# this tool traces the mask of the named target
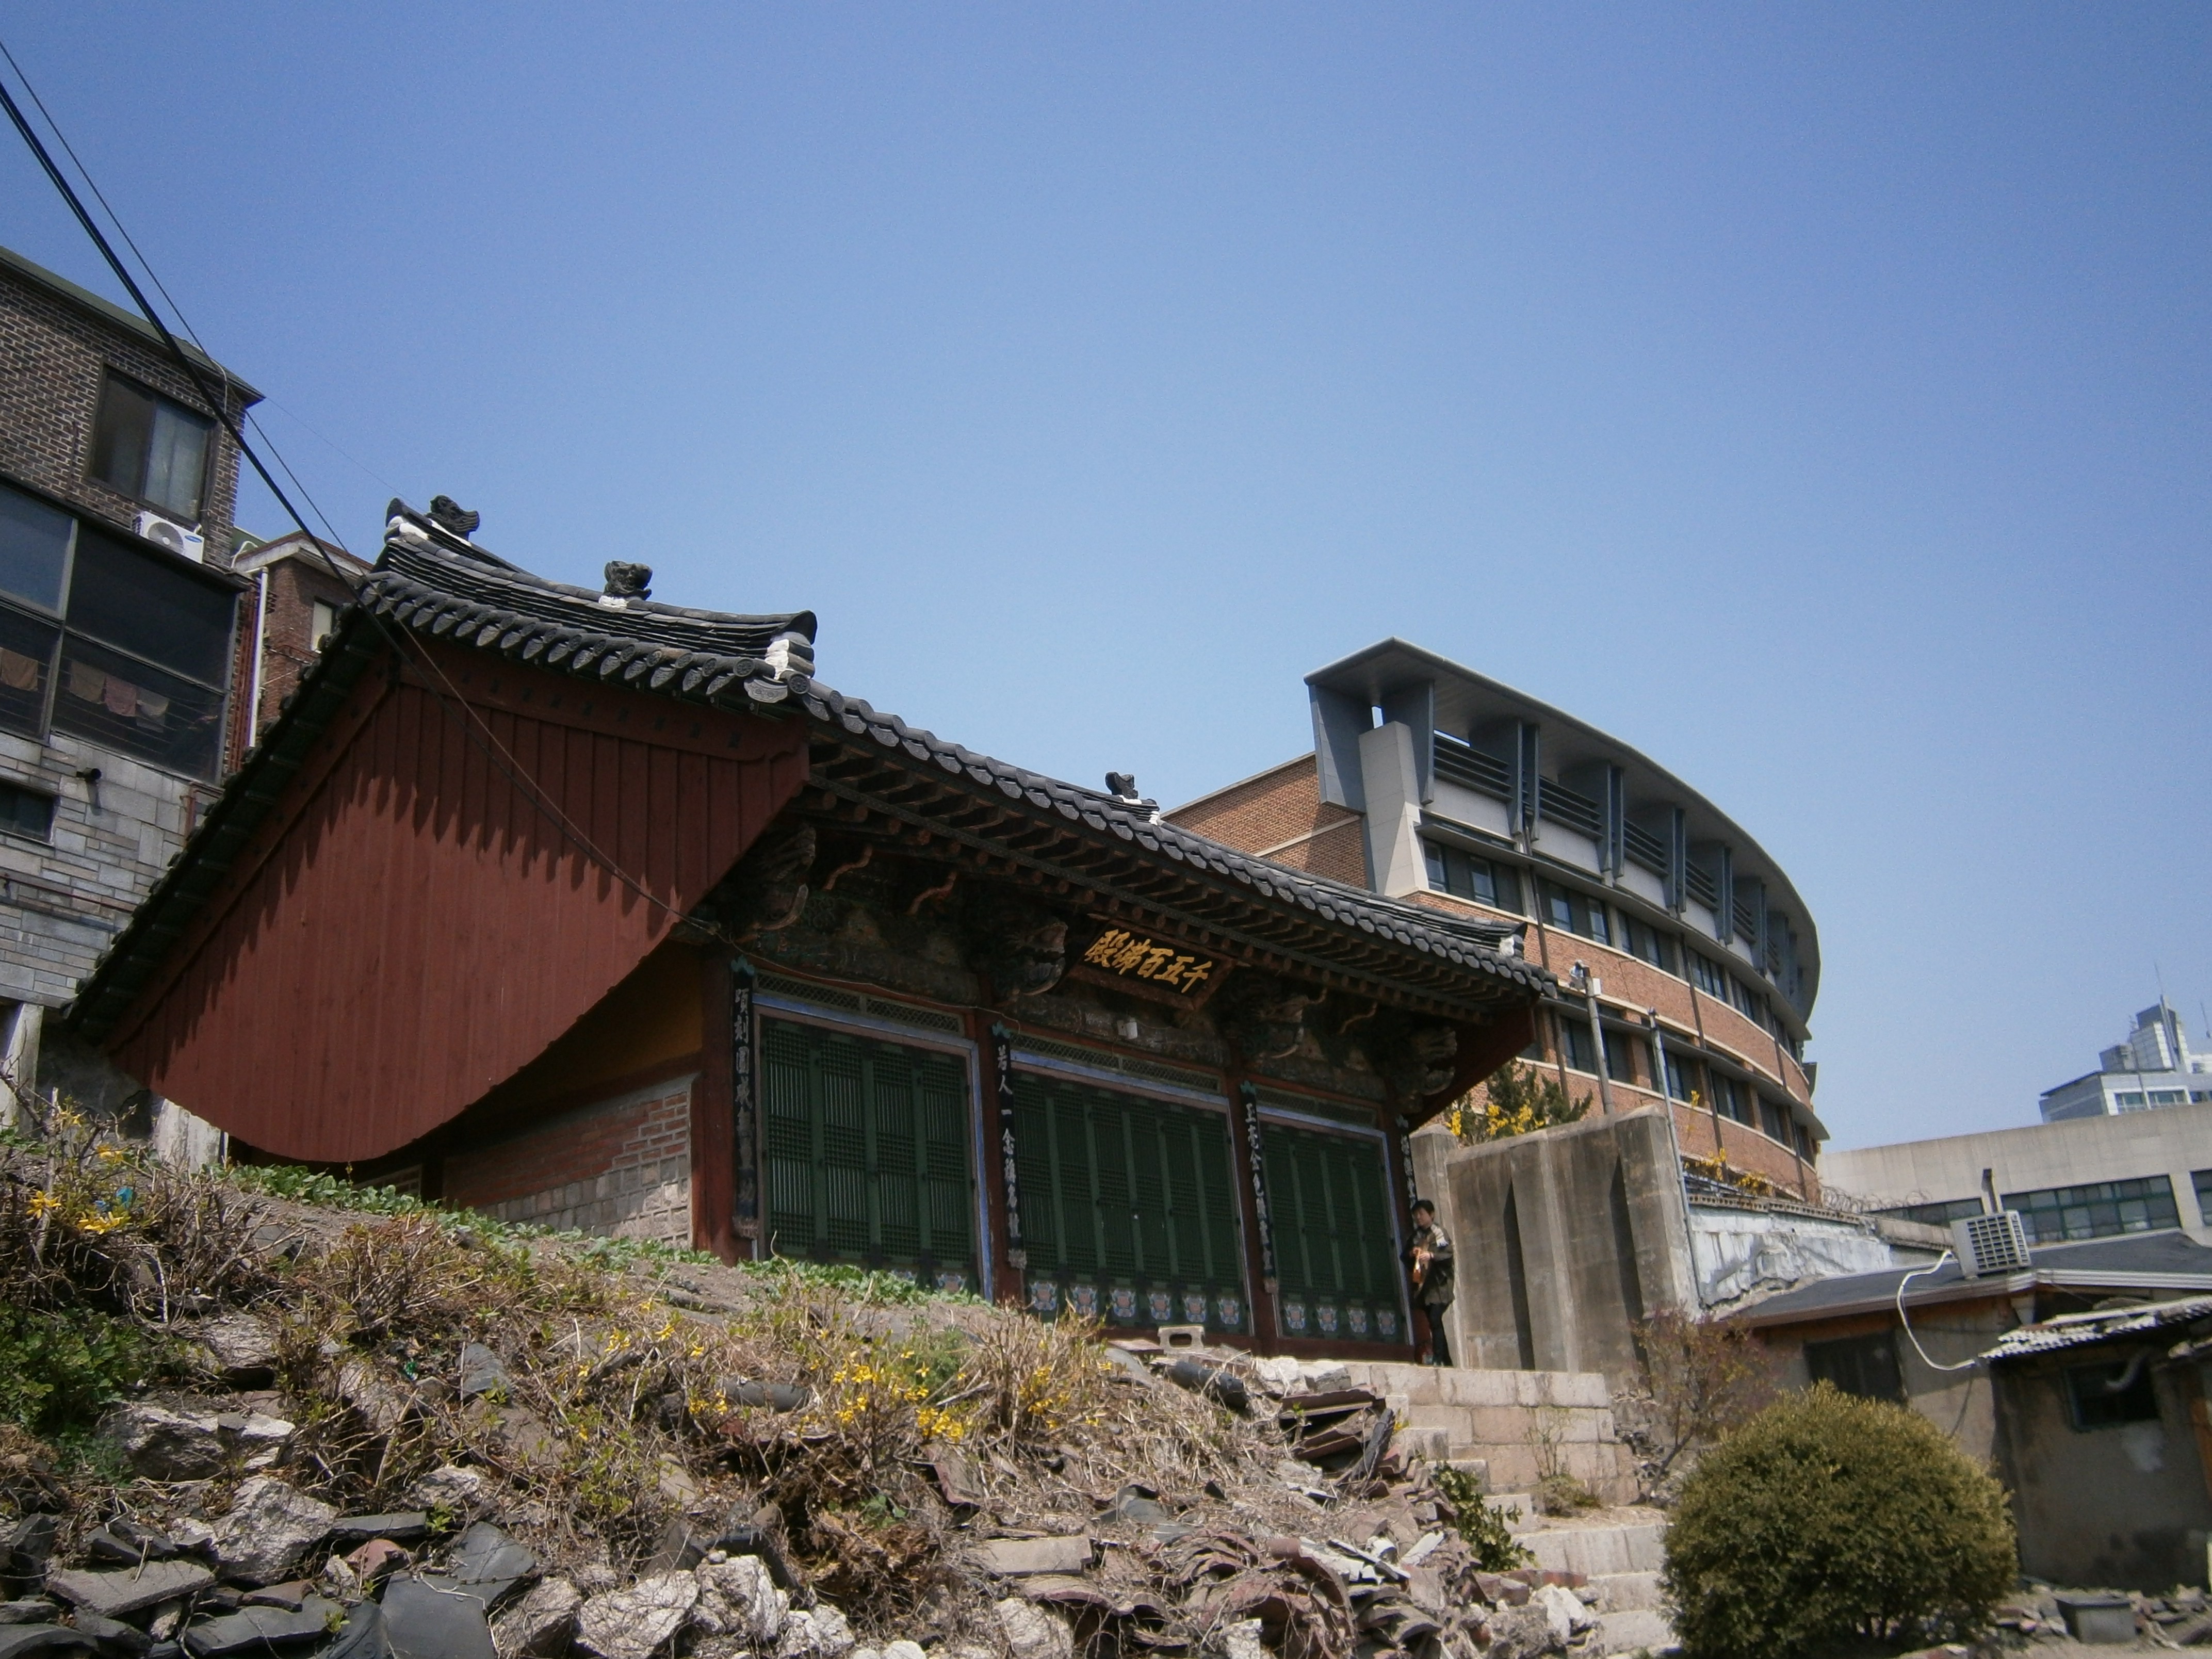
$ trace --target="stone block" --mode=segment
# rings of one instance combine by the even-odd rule
[[[1084,1534],[1020,1540],[1005,1539],[986,1540],[976,1547],[973,1556],[987,1571],[1004,1577],[1046,1573],[1083,1573],[1091,1566],[1093,1553],[1091,1539]]]

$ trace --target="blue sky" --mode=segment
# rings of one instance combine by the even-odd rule
[[[484,543],[549,575],[590,582],[613,556],[653,564],[659,598],[732,610],[817,609],[823,678],[975,747],[1085,782],[1115,767],[1176,802],[1309,747],[1303,673],[1392,633],[1455,657],[1611,730],[1708,793],[1789,869],[1821,930],[1819,1109],[1844,1146],[2033,1121],[2037,1092],[2087,1068],[2163,981],[2197,1030],[2212,978],[2207,298],[2212,252],[2212,12],[2197,5],[1865,7],[163,7],[84,4],[11,10],[4,36],[210,348],[271,395],[265,424],[350,543],[372,544],[386,498],[447,493],[484,513]],[[0,157],[0,240],[103,292],[115,289],[22,156]],[[281,529],[273,505],[249,495],[244,522]]]

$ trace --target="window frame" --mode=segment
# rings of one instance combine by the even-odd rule
[[[2076,1433],[2090,1433],[2147,1421],[2163,1421],[2153,1370],[2147,1362],[2137,1366],[2136,1378],[2127,1389],[2114,1393],[2105,1390],[2105,1383],[2127,1373],[2130,1359],[2065,1366],[2063,1374],[2069,1425]],[[2087,1412],[2084,1406],[2110,1402],[2110,1412]]]
[[[149,511],[187,521],[196,532],[207,520],[208,499],[217,456],[221,421],[109,364],[103,364],[102,379],[88,432],[84,475],[87,481],[135,501]],[[97,471],[101,434],[111,387],[125,386],[151,399],[156,416],[165,404],[204,425],[207,432],[192,508],[188,512],[157,500],[144,493],[152,458],[153,427],[149,423],[145,451],[138,459],[137,487],[128,489]]]
[[[197,564],[127,529],[93,518],[65,502],[10,477],[0,477],[0,486],[64,516],[70,526],[63,555],[57,608],[50,611],[36,600],[0,591],[0,614],[52,631],[43,663],[43,680],[35,723],[0,725],[0,728],[46,744],[58,732],[129,757],[167,775],[204,782],[219,782],[235,710],[233,693],[240,628],[239,598],[244,585],[210,568]],[[87,532],[109,539],[126,553],[176,574],[181,580],[224,595],[230,612],[215,662],[220,678],[203,678],[72,623],[70,613]],[[204,770],[188,769],[130,750],[102,736],[58,721],[63,675],[73,640],[212,696],[222,713]]]
[[[52,793],[9,778],[0,778],[0,833],[40,845],[51,846],[58,797]],[[44,828],[35,830],[21,826],[5,808],[12,800],[33,800],[43,803],[45,809]]]
[[[1894,1327],[1850,1336],[1806,1341],[1801,1349],[1809,1382],[1826,1381],[1839,1390],[1857,1398],[1888,1401],[1900,1405],[1908,1402],[1902,1355],[1899,1352]],[[1894,1392],[1882,1391],[1868,1392],[1848,1385],[1835,1374],[1840,1371],[1856,1372],[1851,1381],[1864,1382],[1869,1369],[1882,1370],[1895,1385]],[[1869,1367],[1868,1361],[1885,1362]]]

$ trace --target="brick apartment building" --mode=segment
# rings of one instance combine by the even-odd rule
[[[172,857],[243,745],[233,711],[250,671],[239,631],[245,583],[230,572],[239,453],[218,418],[148,324],[7,250],[0,249],[0,1026],[8,1079],[33,1087],[46,1012],[65,1003]],[[98,1097],[116,1081],[59,1033],[49,1033],[43,1069],[49,1080]],[[200,356],[197,366],[222,388],[233,419],[260,395],[219,364]]]
[[[1250,854],[1443,912],[1516,924],[1528,957],[1558,977],[1528,1058],[1552,1069],[1572,1097],[1590,1097],[1593,1115],[1669,1102],[1682,1153],[1723,1159],[1805,1198],[1818,1193],[1814,1164],[1824,1130],[1812,1110],[1813,1071],[1801,1059],[1819,976],[1818,939],[1809,913],[1778,864],[1710,801],[1631,748],[1574,718],[1446,659],[1393,640],[1368,648],[1308,678],[1317,749],[1168,813],[1168,820]]]

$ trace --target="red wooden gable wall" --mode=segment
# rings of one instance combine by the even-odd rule
[[[450,1119],[539,1054],[627,975],[732,866],[805,780],[805,732],[799,722],[706,710],[433,646],[436,661],[517,766],[605,857],[661,902],[650,902],[577,844],[439,701],[420,665],[370,670],[229,877],[109,1041],[120,1064],[154,1089],[256,1147],[286,1158],[331,1163],[368,1159],[401,1147]]]

